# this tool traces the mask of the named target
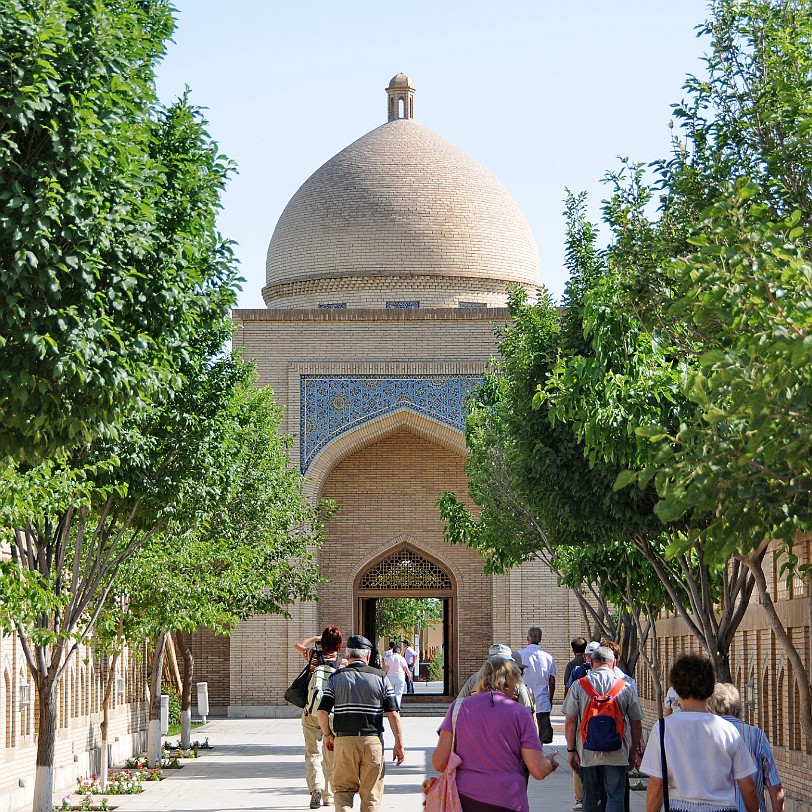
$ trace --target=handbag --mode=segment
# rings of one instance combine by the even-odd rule
[[[306,665],[299,675],[295,678],[284,694],[285,701],[297,707],[304,708],[307,704],[308,692],[308,688],[313,669],[313,659],[314,653],[317,657],[317,665],[323,664],[323,656],[320,650],[315,650],[310,656]]]
[[[440,776],[429,789],[426,796],[425,805],[426,812],[462,812],[462,809],[456,783],[456,771],[461,763],[461,759],[454,751],[456,732],[456,724],[459,710],[464,700],[457,700],[452,716],[452,747],[446,767]]]
[[[664,812],[670,812],[668,785],[668,777],[667,762],[664,739],[665,735],[665,720],[661,717],[659,720],[660,746],[661,752],[661,762],[663,793],[663,806]]]

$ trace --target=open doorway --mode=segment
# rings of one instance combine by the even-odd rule
[[[387,596],[360,599],[360,608],[363,621],[363,634],[375,644],[375,652],[382,658],[393,643],[398,647],[398,651],[408,660],[407,647],[414,652],[413,672],[415,676],[413,690],[407,696],[414,695],[415,699],[428,696],[447,696],[452,694],[449,663],[451,650],[450,637],[452,603],[450,598],[410,597]]]
[[[404,701],[419,701],[421,697],[453,696],[458,691],[456,637],[456,587],[454,579],[440,562],[413,548],[407,543],[372,561],[358,576],[354,585],[356,601],[356,628],[375,644],[377,653],[383,654],[392,642],[403,644],[405,639],[418,654],[415,694],[404,695]]]

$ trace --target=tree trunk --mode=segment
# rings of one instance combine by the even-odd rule
[[[190,648],[187,643],[186,636],[182,633],[178,632],[176,636],[180,650],[183,663],[181,702],[181,747],[185,750],[191,748],[191,714],[192,684],[194,668],[194,659]]]
[[[741,559],[753,575],[761,602],[766,613],[769,626],[778,640],[791,664],[797,687],[799,692],[800,704],[799,713],[801,725],[807,741],[812,743],[812,691],[810,687],[810,675],[804,663],[803,658],[793,643],[787,630],[782,623],[768,589],[762,566],[762,557],[755,560],[751,556]]]
[[[162,632],[157,636],[150,677],[150,696],[148,720],[148,735],[147,758],[149,766],[158,768],[161,764],[161,679],[168,632]]]
[[[109,742],[110,701],[115,681],[116,667],[120,652],[116,651],[112,656],[107,671],[107,676],[102,703],[102,720],[100,724],[100,744],[101,748],[100,771],[99,775],[103,792],[107,792],[107,785],[109,765],[108,751]]]
[[[36,765],[32,812],[52,812],[54,788],[54,761],[58,714],[56,691],[56,683],[49,679],[40,677],[35,681],[39,704]]]

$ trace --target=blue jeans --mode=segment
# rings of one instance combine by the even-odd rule
[[[583,812],[624,812],[627,769],[625,765],[621,766],[581,767],[579,773],[584,788]]]

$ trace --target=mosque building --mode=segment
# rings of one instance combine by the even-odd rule
[[[229,638],[204,637],[198,645],[197,673],[207,675],[211,704],[233,717],[288,714],[282,695],[302,664],[292,645],[332,624],[374,638],[375,600],[384,597],[432,597],[442,600],[443,693],[452,694],[480,665],[490,643],[497,641],[522,647],[528,626],[545,626],[544,646],[566,662],[570,638],[584,628],[577,602],[542,564],[528,564],[504,576],[486,576],[477,551],[444,543],[436,500],[447,489],[467,498],[464,431],[467,398],[498,348],[493,326],[507,322],[506,288],[512,282],[534,293],[542,281],[536,243],[522,211],[506,189],[476,160],[414,119],[414,85],[400,72],[387,86],[387,121],[331,158],[303,183],[281,214],[269,244],[263,297],[268,309],[235,311],[235,342],[257,366],[260,385],[270,386],[285,409],[284,431],[294,437],[293,459],[305,476],[310,497],[333,499],[339,505],[318,555],[319,570],[329,581],[320,588],[320,601],[294,606],[290,621],[276,616],[257,616],[240,624]]]

